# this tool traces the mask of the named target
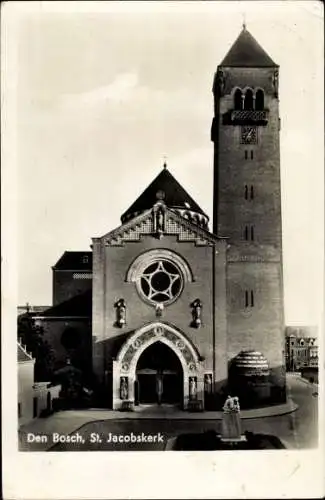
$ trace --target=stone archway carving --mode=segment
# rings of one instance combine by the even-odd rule
[[[161,322],[156,322],[145,326],[134,332],[126,341],[121,348],[116,359],[113,363],[113,403],[114,409],[120,408],[122,403],[120,396],[120,377],[126,377],[128,384],[128,399],[132,401],[134,397],[133,387],[136,375],[136,369],[137,363],[142,353],[152,344],[159,341],[169,346],[177,356],[181,364],[183,370],[184,390],[183,392],[184,396],[183,407],[187,408],[189,396],[189,383],[190,377],[195,377],[197,384],[197,390],[199,394],[204,393],[204,380],[203,369],[199,354],[197,350],[191,342],[186,338],[184,334],[171,325]]]

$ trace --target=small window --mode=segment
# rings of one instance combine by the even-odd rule
[[[235,110],[241,110],[242,108],[242,91],[239,89],[238,88],[235,92],[234,97],[234,106]]]
[[[254,241],[255,237],[254,227],[253,225],[249,226],[246,225],[244,229],[244,239],[247,241]]]
[[[256,93],[255,105],[255,109],[258,110],[264,110],[264,93],[263,91],[259,89]]]
[[[252,149],[250,153],[251,160],[253,160],[254,156],[254,153]]]
[[[87,264],[89,263],[89,257],[86,255],[85,254],[82,258],[82,263]]]
[[[244,102],[244,109],[247,110],[253,110],[253,94],[252,90],[248,89],[246,92]]]
[[[245,292],[245,307],[247,308],[249,305],[249,294],[247,290]]]
[[[248,187],[249,186],[245,185],[245,191],[244,189],[245,193],[244,195],[246,200],[248,199]]]
[[[22,404],[20,403],[18,403],[18,418],[21,418],[22,414]]]
[[[248,152],[249,151],[245,150],[245,160],[249,159],[248,158]]]
[[[252,290],[245,290],[245,308],[252,307],[254,307],[254,291]]]
[[[254,199],[254,187],[255,186],[251,185],[250,190],[250,198],[251,200]]]

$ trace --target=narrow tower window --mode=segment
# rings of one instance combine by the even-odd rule
[[[254,157],[254,153],[252,149],[251,151],[251,154],[250,155],[252,160]]]
[[[247,201],[248,197],[248,187],[249,186],[245,185],[245,198]]]
[[[254,187],[255,186],[251,185],[250,192],[250,199],[254,199]]]
[[[251,226],[250,230],[251,234],[251,241],[254,241],[254,226]]]
[[[258,110],[263,110],[264,108],[264,93],[263,91],[259,89],[256,93],[255,105],[255,109]]]
[[[242,91],[239,89],[238,88],[235,92],[234,97],[234,106],[235,110],[241,110],[242,108],[242,104],[243,100],[242,99]]]
[[[252,90],[248,89],[246,92],[244,102],[244,109],[247,110],[253,110],[253,94]]]
[[[254,291],[252,290],[245,290],[245,308],[254,307]]]
[[[245,226],[244,235],[246,242],[248,239],[248,226]]]
[[[249,159],[248,158],[248,152],[249,151],[245,150],[245,160]]]

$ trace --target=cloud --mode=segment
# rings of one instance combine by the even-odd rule
[[[131,97],[138,84],[138,75],[135,73],[122,73],[117,75],[113,81],[108,85],[90,90],[91,91],[75,94],[66,94],[60,98],[60,103],[63,108],[77,108],[86,106],[90,106],[103,103],[107,101],[122,101],[129,100]]]

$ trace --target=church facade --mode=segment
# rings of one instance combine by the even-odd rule
[[[138,405],[169,404],[183,408],[210,409],[220,407],[228,393],[236,393],[246,406],[260,402],[278,403],[285,401],[284,320],[283,305],[281,205],[279,133],[280,129],[278,83],[279,69],[245,27],[216,71],[213,84],[214,110],[210,137],[214,144],[214,199],[213,230],[209,229],[209,218],[179,183],[165,165],[159,174],[122,216],[120,226],[104,235],[92,238],[91,252],[65,252],[53,269],[53,305],[39,316],[46,326],[46,333],[55,350],[58,363],[63,363],[67,356],[91,379],[104,405],[115,409],[128,409]]]

